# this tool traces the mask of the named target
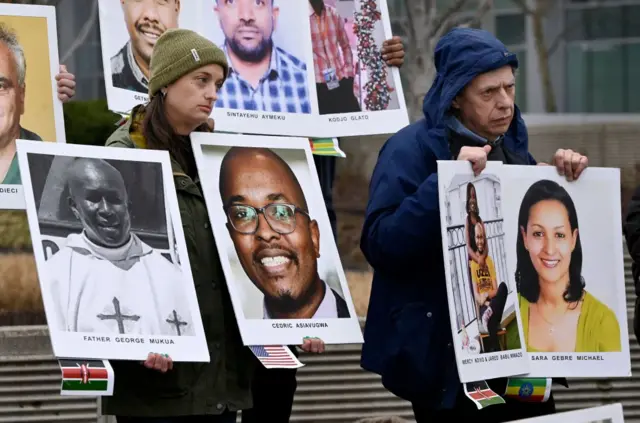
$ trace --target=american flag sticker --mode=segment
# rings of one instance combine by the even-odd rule
[[[110,363],[106,360],[59,359],[58,361],[62,374],[61,395],[86,396],[109,396],[113,395],[114,380],[114,373]]]
[[[280,368],[299,368],[304,366],[287,346],[249,346],[249,347],[253,353],[267,369]]]

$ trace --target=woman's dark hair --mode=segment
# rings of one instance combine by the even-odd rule
[[[517,261],[515,276],[518,292],[531,303],[537,302],[540,292],[539,277],[531,261],[531,257],[525,247],[521,227],[526,230],[531,208],[541,201],[552,200],[560,202],[567,210],[571,231],[578,229],[578,220],[575,206],[568,192],[556,182],[549,180],[540,180],[531,185],[522,200],[518,216],[517,241],[516,249]],[[564,300],[569,303],[579,301],[582,297],[585,284],[581,274],[582,260],[582,252],[579,231],[575,247],[572,253],[569,268],[569,283],[563,295]]]
[[[178,135],[170,124],[166,116],[164,100],[164,95],[159,94],[152,97],[149,102],[145,107],[145,113],[142,128],[142,132],[147,143],[148,148],[168,151],[173,159],[180,165],[187,175],[193,178],[197,173],[197,169],[192,147],[190,136]],[[212,132],[207,123],[204,123],[195,129],[195,131],[202,132]]]

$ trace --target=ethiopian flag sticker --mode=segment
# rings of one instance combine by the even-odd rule
[[[62,374],[61,395],[90,396],[109,396],[113,395],[114,380],[114,373],[110,363],[106,360],[58,359]]]
[[[505,396],[511,398],[524,402],[545,402],[549,399],[552,383],[552,378],[509,378],[506,389]]]

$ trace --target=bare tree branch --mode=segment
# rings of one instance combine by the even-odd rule
[[[435,19],[433,26],[429,35],[430,37],[434,37],[437,33],[441,32],[441,28],[451,19],[453,15],[457,14],[464,6],[469,0],[455,0],[455,3],[446,10]]]
[[[536,9],[531,9],[527,4],[527,0],[512,0],[513,3],[520,7],[525,14],[532,15],[538,12]]]
[[[476,12],[473,16],[464,15],[462,16],[452,16],[440,29],[433,37],[437,40],[452,29],[456,27],[464,26],[465,27],[480,28],[483,18],[492,6],[492,0],[482,0]]]
[[[409,37],[411,43],[415,43],[417,38],[416,29],[411,15],[412,9],[411,5],[416,0],[404,0],[406,12],[407,12],[407,27],[408,29],[407,33]]]
[[[73,42],[62,57],[60,58],[60,62],[63,63],[70,59],[77,49],[83,45],[87,38],[90,34],[93,27],[98,16],[98,0],[93,0],[92,8],[88,20],[86,21]]]

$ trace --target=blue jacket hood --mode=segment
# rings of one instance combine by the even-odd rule
[[[518,61],[516,55],[508,51],[504,44],[488,31],[466,28],[454,28],[439,40],[435,50],[434,58],[437,75],[423,101],[423,110],[426,120],[428,129],[445,126],[443,119],[457,94],[474,78],[478,75],[508,65],[518,68]],[[521,120],[520,114],[516,107],[514,121]]]

